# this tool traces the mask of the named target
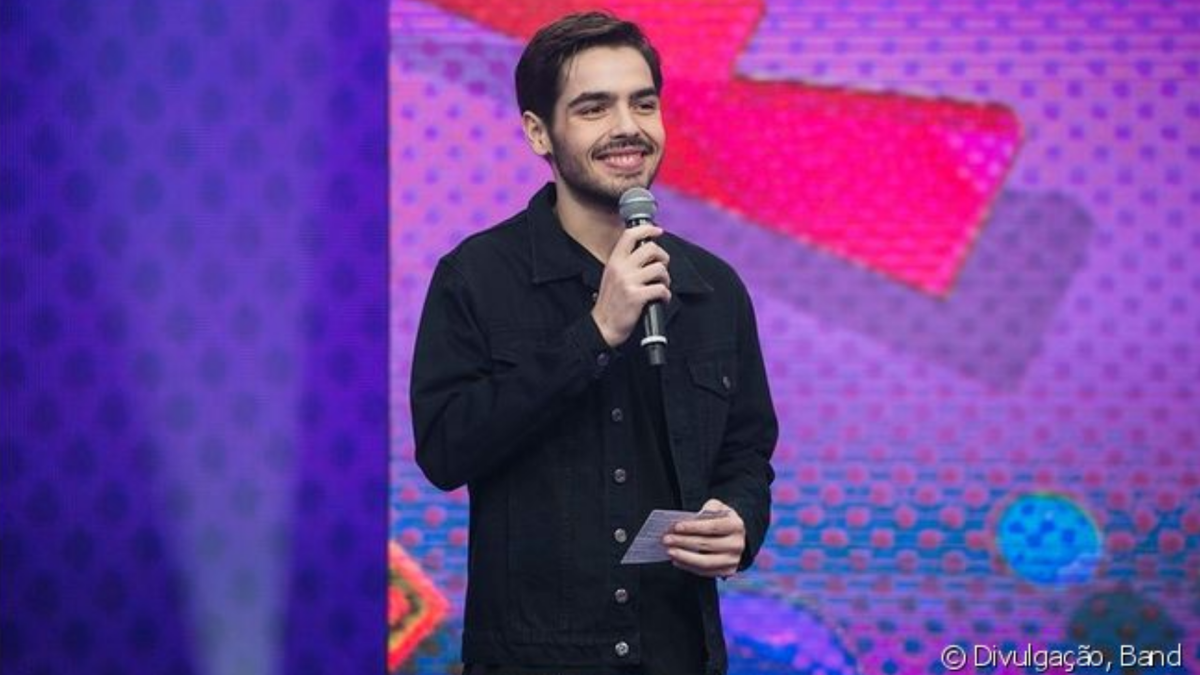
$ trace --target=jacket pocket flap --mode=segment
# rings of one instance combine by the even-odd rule
[[[515,364],[532,354],[538,345],[545,344],[549,337],[545,330],[535,329],[524,329],[520,330],[506,330],[495,334],[492,338],[490,346],[490,355],[493,361]]]
[[[692,379],[696,386],[710,391],[724,398],[728,397],[737,392],[737,380],[735,362],[732,357],[712,357],[701,360],[689,360],[689,367]]]

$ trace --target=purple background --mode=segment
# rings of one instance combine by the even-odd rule
[[[385,669],[387,238],[386,6],[381,2],[163,1],[78,2],[56,1],[0,3],[0,222],[0,421],[0,670],[6,673],[371,673]]]

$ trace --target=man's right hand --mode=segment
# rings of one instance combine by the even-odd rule
[[[655,225],[641,225],[626,230],[615,245],[605,266],[597,300],[591,314],[605,341],[612,348],[625,342],[639,319],[646,304],[652,301],[668,302],[670,298],[669,256],[666,251],[651,240],[661,235],[664,231]]]

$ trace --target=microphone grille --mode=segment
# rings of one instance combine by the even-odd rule
[[[619,198],[619,209],[622,219],[627,222],[640,219],[653,220],[657,210],[657,202],[649,190],[638,187],[627,189]]]

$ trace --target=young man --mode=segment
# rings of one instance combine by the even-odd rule
[[[526,139],[534,152],[548,160],[555,180],[535,194],[524,212],[463,242],[440,261],[431,283],[416,343],[411,391],[417,460],[428,479],[443,490],[470,487],[470,546],[463,654],[468,674],[724,673],[726,660],[715,581],[750,566],[769,526],[771,454],[778,434],[749,297],[733,270],[713,255],[649,224],[626,230],[616,207],[623,191],[652,184],[667,142],[660,110],[662,79],[658,55],[636,26],[601,13],[570,15],[540,30],[517,65],[516,85]],[[680,523],[664,538],[672,562],[621,566],[620,560],[649,512],[654,508],[723,511],[719,518]],[[640,315],[648,301],[663,302],[669,343],[666,365],[652,368],[640,348]]]

